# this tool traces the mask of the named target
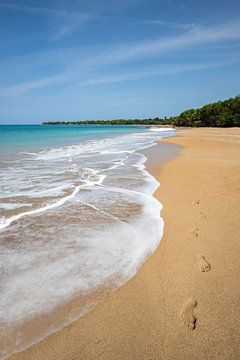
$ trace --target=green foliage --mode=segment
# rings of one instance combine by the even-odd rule
[[[197,127],[201,126],[206,127],[223,127],[240,126],[240,97],[238,96],[224,101],[220,101],[210,104],[201,107],[203,108],[186,110],[178,116],[174,118],[173,123],[176,126],[184,126]]]
[[[141,125],[145,126],[156,125],[169,125],[176,126],[199,127],[225,127],[240,126],[240,96],[223,101],[220,101],[206,105],[198,109],[190,109],[183,112],[178,116],[168,118],[164,117],[164,119],[156,117],[157,118],[141,119],[128,119],[106,120],[88,120],[73,122],[44,122],[43,125],[91,125],[89,124],[98,125]]]
[[[43,122],[43,125],[145,125],[143,126],[152,125],[163,125],[170,124],[169,120],[167,119],[154,118],[154,119],[150,118],[148,119],[127,119],[107,120],[86,120],[74,122],[58,122],[60,121],[54,122]]]

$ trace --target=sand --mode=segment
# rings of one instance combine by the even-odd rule
[[[240,180],[240,128],[233,129],[194,129],[179,131],[177,138],[165,139],[164,143],[181,145],[180,155],[160,166],[158,159],[164,147],[163,143],[145,152],[150,156],[146,166],[160,181],[161,185],[155,195],[163,204],[162,216],[165,222],[164,236],[158,249],[142,267],[135,277],[87,315],[27,350],[11,357],[11,360],[94,359],[103,360],[134,359],[192,359],[240,359]]]

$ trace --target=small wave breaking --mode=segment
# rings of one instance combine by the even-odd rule
[[[87,312],[104,298],[106,294],[113,291],[132,277],[148,256],[154,252],[158,245],[163,233],[163,222],[160,216],[161,204],[152,196],[159,184],[144,168],[145,157],[138,150],[153,146],[157,138],[172,135],[172,129],[160,134],[150,130],[144,132],[91,141],[86,141],[79,144],[34,152],[30,155],[26,152],[19,153],[8,162],[1,158],[0,193],[4,207],[0,208],[0,255],[2,279],[1,283],[0,314],[0,328],[5,330],[0,333],[1,359],[36,342]],[[52,324],[49,328],[49,318]]]

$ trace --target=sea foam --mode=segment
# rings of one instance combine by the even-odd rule
[[[172,129],[161,135],[151,131],[92,141],[86,141],[79,144],[36,152],[16,154],[6,165],[2,159],[2,171],[0,177],[0,195],[4,200],[5,207],[1,209],[0,236],[1,284],[0,313],[0,338],[1,359],[30,345],[89,311],[110,292],[115,290],[133,276],[144,261],[157,248],[163,232],[163,221],[160,216],[161,204],[152,196],[159,184],[146,170],[144,166],[146,159],[138,150],[153,146],[157,138],[172,135]]]

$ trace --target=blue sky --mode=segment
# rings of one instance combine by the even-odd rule
[[[102,0],[28,0],[0,1],[0,123],[37,123],[48,120],[73,121],[84,119],[99,119],[161,117],[178,114],[186,108],[197,107],[209,102],[240,95],[240,2],[223,0],[178,1],[174,0]]]

